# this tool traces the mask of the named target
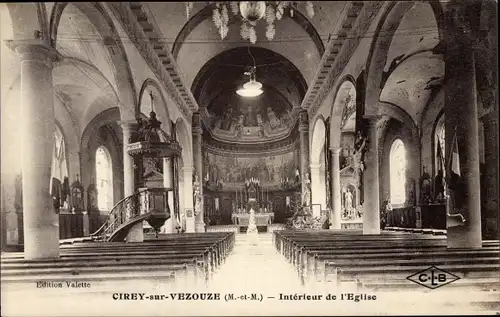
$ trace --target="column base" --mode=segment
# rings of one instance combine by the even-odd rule
[[[381,231],[380,227],[372,228],[370,228],[364,224],[363,225],[363,235],[379,235]]]
[[[18,244],[19,242],[19,237],[18,220],[18,216],[16,212],[7,212],[6,215],[5,219],[6,229],[6,243],[9,244]]]
[[[482,248],[482,241],[481,230],[480,225],[473,228],[469,228],[465,226],[455,227],[451,227],[447,228],[447,248]]]
[[[191,233],[197,232],[196,231],[195,222],[193,218],[186,218],[186,232]]]
[[[195,231],[198,232],[205,232],[205,225],[202,221],[202,223],[195,223]]]
[[[169,234],[176,233],[176,230],[174,229],[173,220],[174,219],[170,218],[166,220],[164,224],[161,228],[161,232],[164,233]]]
[[[83,212],[82,216],[82,220],[83,224],[82,223],[83,229],[83,235],[84,237],[88,237],[90,236],[89,229],[89,216],[87,212]]]
[[[340,216],[337,217],[334,212],[331,212],[330,215],[330,220],[331,224],[330,229],[333,230],[339,230],[341,229],[341,225]]]
[[[143,242],[144,240],[143,223],[141,222],[135,225],[129,230],[126,240],[127,244],[129,242],[134,243],[139,242]]]
[[[52,259],[60,257],[59,240],[59,225],[52,225],[44,228],[24,228],[24,258],[28,260],[45,259]]]
[[[486,240],[495,240],[499,239],[499,233],[498,218],[494,217],[486,217],[484,220],[484,225],[482,237]]]

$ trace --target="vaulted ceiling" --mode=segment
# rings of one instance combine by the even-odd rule
[[[215,140],[244,143],[257,143],[282,139],[290,135],[296,119],[292,109],[300,106],[307,90],[313,80],[327,43],[345,7],[347,2],[319,2],[314,2],[314,16],[309,18],[304,5],[299,3],[292,14],[286,10],[283,19],[275,21],[276,33],[273,40],[266,39],[266,19],[258,21],[256,27],[257,41],[254,45],[240,36],[242,19],[240,15],[230,15],[229,30],[226,38],[222,40],[212,19],[213,6],[205,3],[195,3],[188,17],[185,3],[170,3],[140,2],[152,26],[161,32],[159,43],[167,45],[176,61],[184,84],[189,87],[200,108],[205,126]],[[249,79],[244,74],[246,68],[255,64],[257,80],[263,84],[264,94],[255,98],[244,98],[234,93]],[[238,132],[238,122],[244,128]]]

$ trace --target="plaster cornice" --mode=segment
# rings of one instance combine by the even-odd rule
[[[302,108],[307,109],[310,117],[314,117],[333,87],[335,82],[342,73],[371,24],[384,4],[384,1],[371,1],[367,2],[359,1],[350,1],[344,11],[336,28],[332,34],[337,34],[329,40],[314,79],[307,92],[301,106]]]
[[[175,102],[186,120],[191,121],[191,116],[193,112],[197,111],[198,107],[197,103],[189,90],[185,86],[180,76],[179,68],[171,54],[166,44],[159,43],[160,33],[144,10],[141,4],[137,2],[130,3],[118,2],[108,3],[113,13],[120,23],[132,42],[156,76],[163,84],[168,93]]]

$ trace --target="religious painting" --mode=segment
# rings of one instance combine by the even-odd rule
[[[205,118],[207,124],[215,135],[226,139],[251,140],[262,138],[274,138],[286,135],[294,123],[292,108],[288,101],[278,94],[272,92],[250,99],[243,99],[236,94],[225,95],[221,95],[215,98],[207,108],[209,114],[209,118]]]
[[[206,152],[204,154],[204,182],[216,182],[221,181],[227,185],[235,183],[243,183],[246,179],[257,178],[263,183],[271,185],[278,185],[287,179],[290,181],[295,179],[295,174],[298,167],[298,163],[294,157],[296,153],[292,152],[272,156],[250,157],[244,157],[224,156]]]
[[[345,132],[341,134],[341,151],[339,156],[340,168],[342,169],[354,165],[354,157],[355,151],[354,147],[355,141],[355,134],[350,132]]]

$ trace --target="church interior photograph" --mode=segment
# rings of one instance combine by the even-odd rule
[[[428,1],[233,1],[167,2],[66,2],[0,3],[1,125],[1,312],[3,316],[329,315],[500,314],[498,70],[498,6],[495,0],[432,0]]]

